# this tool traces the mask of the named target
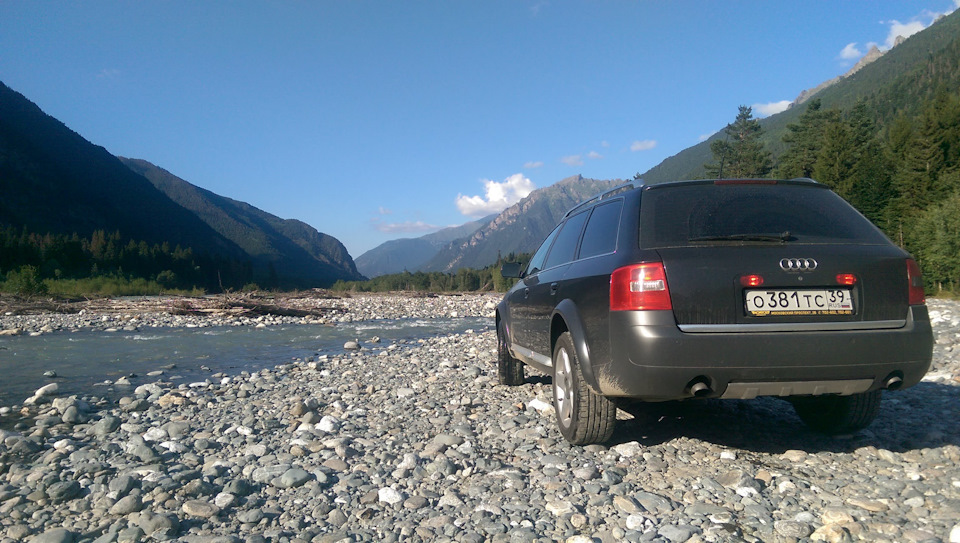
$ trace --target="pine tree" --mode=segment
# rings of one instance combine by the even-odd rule
[[[714,178],[761,178],[767,176],[772,168],[771,153],[765,149],[760,137],[763,132],[758,120],[752,117],[752,107],[740,106],[736,119],[724,129],[725,138],[716,140],[710,146],[716,163],[704,165],[708,176]]]

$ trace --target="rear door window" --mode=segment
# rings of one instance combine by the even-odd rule
[[[543,269],[548,269],[574,260],[575,253],[582,229],[588,214],[584,211],[567,219],[560,231],[550,251]]]
[[[579,255],[580,259],[612,253],[616,250],[620,218],[623,201],[619,200],[596,206],[591,214],[584,231]]]

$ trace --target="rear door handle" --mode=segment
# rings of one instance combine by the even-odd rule
[[[551,295],[556,295],[557,292],[559,288],[559,283],[555,282],[550,284],[550,291]]]

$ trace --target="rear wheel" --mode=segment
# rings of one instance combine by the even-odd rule
[[[512,356],[509,351],[505,324],[501,321],[497,326],[498,352],[498,380],[500,384],[514,386],[524,384],[524,368],[523,363]]]
[[[804,423],[814,430],[832,435],[854,432],[869,426],[878,414],[881,397],[881,391],[875,391],[845,396],[825,396],[799,397],[792,400],[795,411]]]
[[[567,441],[575,445],[582,445],[605,442],[611,437],[616,423],[616,404],[611,400],[592,391],[583,380],[579,362],[571,334],[565,331],[558,339],[553,354],[553,387],[554,405],[561,433]]]

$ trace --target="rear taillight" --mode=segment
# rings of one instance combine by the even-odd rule
[[[615,311],[644,310],[672,310],[672,305],[666,280],[664,268],[662,263],[644,263],[623,267],[615,270],[611,276],[610,285],[610,310]]]
[[[912,259],[906,259],[909,296],[909,305],[921,305],[925,304],[925,296],[922,275],[918,264]]]

